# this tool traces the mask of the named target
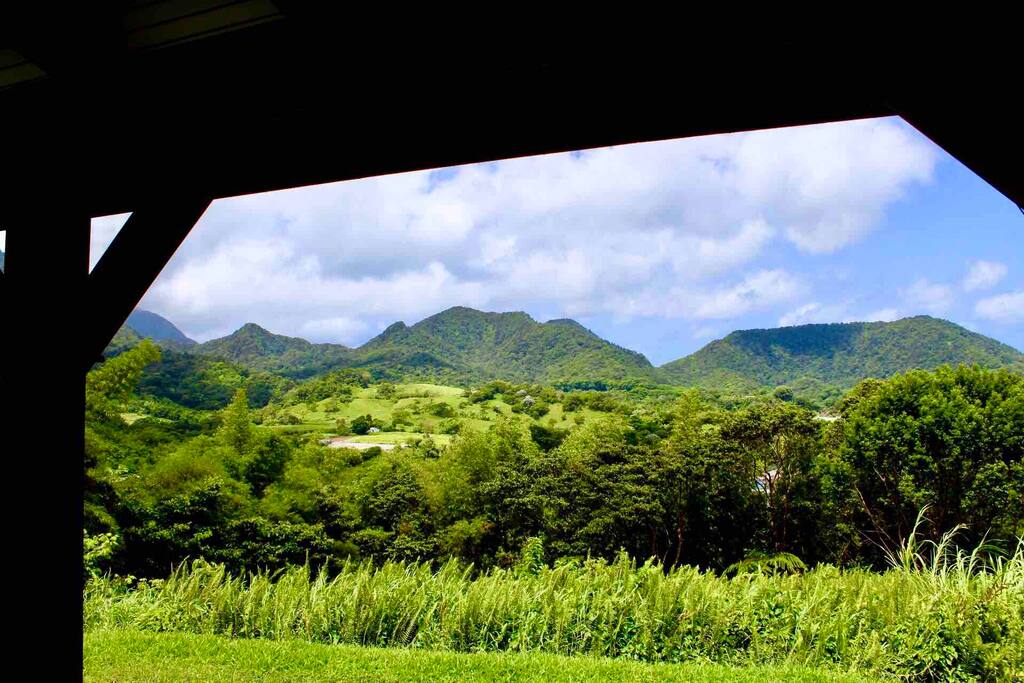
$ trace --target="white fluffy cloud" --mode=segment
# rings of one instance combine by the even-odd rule
[[[349,343],[359,338],[367,329],[368,325],[362,320],[345,317],[334,317],[308,320],[300,327],[300,333],[305,337],[334,339]]]
[[[1024,290],[994,296],[980,300],[975,305],[975,314],[980,317],[1002,323],[1013,323],[1024,322]]]
[[[890,307],[859,314],[852,312],[852,303],[848,301],[826,305],[816,302],[805,304],[783,315],[778,322],[778,326],[788,326],[817,323],[854,322],[856,321],[867,322],[883,321],[887,322],[897,319],[901,312],[896,308]]]
[[[886,205],[902,196],[908,183],[929,181],[934,164],[934,154],[903,129],[884,121],[875,120],[857,123],[786,129],[742,138],[734,159],[737,185],[744,197],[773,208],[772,215],[786,231],[788,238],[802,249],[811,252],[830,252],[858,240],[874,227]]]
[[[972,263],[962,284],[965,291],[969,292],[979,290],[988,289],[999,283],[1007,275],[1008,268],[1004,263],[980,260]]]
[[[215,201],[142,304],[164,314],[200,340],[228,332],[251,319],[282,333],[353,342],[392,319],[414,320],[454,304],[506,310],[542,306],[565,315],[601,314],[722,320],[791,303],[805,288],[800,278],[763,259],[772,251],[791,247],[808,254],[832,252],[861,239],[876,227],[886,208],[914,185],[929,180],[936,158],[935,148],[896,120],[879,119],[626,146],[481,164],[436,172],[410,173]],[[105,219],[96,235],[110,237],[119,218]]]
[[[568,315],[585,316],[605,313],[627,319],[634,317],[682,318],[698,321],[725,320],[760,311],[788,302],[805,292],[806,286],[802,279],[782,269],[761,270],[746,275],[737,281],[714,285],[682,283],[663,289],[651,287],[615,293],[609,293],[608,297],[588,305],[578,304],[568,308]]]
[[[909,310],[920,311],[940,315],[951,309],[955,299],[953,288],[945,284],[930,282],[926,277],[918,280],[901,292]]]
[[[766,270],[752,274],[736,285],[712,291],[695,297],[696,306],[693,310],[693,317],[701,319],[728,319],[775,304],[789,301],[802,292],[805,287],[798,278],[782,270]]]
[[[816,302],[810,302],[784,314],[778,321],[779,326],[789,326],[813,323],[837,322],[845,317],[847,313],[847,307],[846,303],[826,305]]]
[[[866,322],[890,322],[900,318],[900,312],[897,308],[889,307],[867,313],[860,319]]]

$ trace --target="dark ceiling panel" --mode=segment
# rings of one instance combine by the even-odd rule
[[[125,14],[122,23],[126,30],[126,44],[131,49],[164,47],[192,40],[208,38],[221,33],[238,30],[264,22],[282,19],[283,15],[271,0],[238,0],[233,2],[190,0],[170,0],[133,9]]]
[[[607,145],[904,113],[907,118],[1019,204],[1024,199],[1015,162],[1020,156],[1020,108],[1006,92],[983,87],[984,76],[999,78],[997,68],[972,79],[973,94],[955,108],[948,105],[966,82],[952,80],[937,61],[903,60],[892,51],[852,52],[845,45],[763,39],[750,45],[757,58],[737,65],[724,59],[713,34],[652,55],[596,59],[574,52],[537,49],[524,35],[502,40],[485,31],[442,36],[424,31],[401,32],[388,24],[363,22],[333,4],[276,1],[286,18],[153,50],[133,51],[123,28],[123,4],[113,14],[85,13],[81,30],[65,40],[46,30],[15,32],[13,46],[50,76],[0,91],[0,113],[6,129],[20,132],[5,142],[4,185],[18,198],[59,191],[97,215],[124,211],[163,197],[172,189],[221,197],[381,174]],[[213,26],[199,18],[232,7],[271,11],[267,3],[187,3],[196,13],[192,19],[149,4],[152,19],[182,22],[176,35],[195,35]],[[994,108],[1005,112],[1001,145],[982,127]],[[936,100],[937,87],[948,96]]]

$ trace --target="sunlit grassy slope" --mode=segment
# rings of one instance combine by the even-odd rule
[[[342,419],[350,422],[358,417],[367,415],[386,423],[391,423],[399,411],[406,413],[411,424],[403,425],[404,431],[370,435],[353,439],[364,442],[397,443],[430,435],[435,441],[447,442],[446,435],[436,433],[447,419],[456,419],[468,430],[486,430],[498,417],[514,415],[510,405],[499,398],[472,405],[466,398],[464,390],[457,387],[423,383],[397,384],[394,398],[380,398],[377,385],[354,390],[351,400],[339,403],[328,399],[318,401],[313,407],[305,403],[289,406],[283,410],[300,419],[301,425],[275,425],[269,428],[278,431],[299,432],[316,431],[333,434],[337,420]],[[566,412],[561,404],[555,403],[544,416],[536,421],[520,413],[521,419],[539,423],[549,427],[566,429],[574,425],[577,417],[589,422],[602,414],[587,408],[582,408],[573,412]],[[432,407],[442,403],[451,406],[455,418],[439,417],[433,414]]]

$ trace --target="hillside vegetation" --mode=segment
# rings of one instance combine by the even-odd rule
[[[540,324],[524,313],[486,313],[463,307],[456,307],[430,317],[410,327],[398,322],[358,349],[358,365],[387,369],[390,374],[418,373],[428,369],[448,369],[479,381],[495,379],[553,384],[564,381],[596,379],[616,380],[652,378],[654,369],[643,355],[609,343],[572,320],[553,320]]]
[[[549,387],[494,381],[471,390],[438,385],[373,382],[360,371],[342,370],[274,392],[263,408],[253,409],[244,387],[236,390],[228,407],[218,412],[190,409],[167,399],[129,393],[161,352],[144,342],[90,372],[87,432],[87,530],[121,536],[108,566],[139,576],[153,576],[185,558],[202,556],[241,569],[286,565],[298,561],[338,563],[343,557],[441,558],[453,555],[486,567],[506,565],[530,536],[544,537],[551,557],[612,557],[620,548],[637,558],[723,569],[755,552],[793,554],[804,562],[885,564],[882,550],[910,534],[918,509],[928,503],[938,531],[964,524],[963,542],[976,543],[986,536],[1004,547],[1024,531],[1024,431],[1024,378],[1011,372],[964,368],[913,372],[885,381],[866,381],[844,397],[835,420],[818,420],[813,412],[769,394],[742,405],[723,404],[698,392],[565,392]]]
[[[513,381],[554,383],[566,379],[605,379],[652,378],[653,368],[642,355],[608,343],[573,321],[561,320],[538,323],[524,313],[486,313],[459,306],[430,317],[410,327],[399,321],[357,349],[331,344],[313,344],[301,339],[273,334],[251,323],[228,336],[198,345],[194,352],[235,362],[252,369],[273,371],[297,379],[340,368],[366,368],[376,377],[394,380],[424,380],[463,383],[501,379]]]
[[[193,353],[239,364],[250,370],[273,372],[289,378],[305,378],[350,365],[351,350],[341,345],[331,344],[313,344],[303,339],[274,334],[255,324],[249,323],[228,336],[194,346]]]
[[[206,374],[211,360],[229,365],[241,379],[217,391],[223,406],[232,390],[249,383],[249,375],[276,376],[275,384],[317,377],[345,368],[364,371],[374,380],[447,384],[465,387],[496,380],[574,388],[628,388],[640,385],[697,386],[726,395],[747,395],[781,386],[795,397],[816,406],[829,405],[860,380],[869,377],[883,378],[913,369],[932,369],[944,364],[967,364],[990,368],[1013,367],[1024,371],[1024,354],[1004,344],[944,320],[921,316],[891,322],[802,325],[775,329],[736,331],[688,356],[655,368],[642,354],[611,344],[570,319],[538,323],[524,313],[488,313],[456,306],[410,326],[398,321],[357,349],[278,335],[250,322],[229,336],[194,345],[169,322],[156,323],[147,312],[144,332],[127,325],[112,342],[107,354],[119,353],[148,335],[166,348],[206,359],[191,362],[195,373]],[[166,395],[177,400],[191,393],[178,387]],[[177,358],[172,369],[180,374],[189,361]],[[173,376],[150,386],[181,384]],[[195,407],[212,403],[188,398],[186,403]],[[261,388],[256,394],[270,396]]]
[[[946,321],[926,316],[919,316],[890,322],[815,324],[769,329],[736,331],[691,355],[660,367],[662,377],[675,384],[714,387],[731,386],[747,389],[752,387],[804,383],[850,387],[867,377],[883,378],[913,369],[932,369],[944,364],[964,364],[995,368],[1024,363],[1024,354],[1004,344]]]

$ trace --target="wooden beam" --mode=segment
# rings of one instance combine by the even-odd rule
[[[183,196],[168,200],[165,204],[142,207],[134,211],[87,278],[87,303],[90,315],[87,338],[83,342],[83,371],[87,370],[101,356],[104,349],[130,314],[209,205],[211,198],[204,196]]]

